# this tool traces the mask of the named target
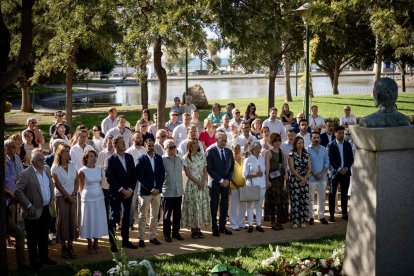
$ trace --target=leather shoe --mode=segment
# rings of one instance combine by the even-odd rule
[[[328,222],[325,218],[321,218],[320,221],[320,223],[324,224],[328,224]]]
[[[37,262],[36,263],[32,263],[30,264],[30,268],[35,270],[38,269],[42,268],[43,267],[41,263]]]
[[[40,261],[41,264],[50,265],[56,265],[57,263],[57,262],[52,260],[49,258],[45,259],[44,259]]]
[[[111,252],[115,253],[119,251],[118,250],[116,246],[112,246],[112,244],[110,250],[111,248]]]
[[[343,215],[342,218],[342,220],[348,221],[348,215]]]
[[[144,248],[145,247],[145,243],[144,240],[139,240],[138,245],[139,247]]]
[[[213,236],[218,237],[220,236],[220,232],[217,230],[213,230],[212,233]]]
[[[330,222],[334,223],[335,221],[334,215],[330,215],[329,222]]]
[[[264,229],[260,226],[256,226],[256,231],[263,232],[264,232]]]
[[[173,237],[171,238],[174,238],[178,240],[184,240],[180,234],[175,234],[171,236]]]
[[[220,233],[223,233],[227,235],[232,235],[232,231],[229,230],[225,228],[221,229],[220,228]]]
[[[150,239],[150,243],[154,244],[155,245],[161,245],[161,244],[155,237],[154,239]]]
[[[313,225],[314,223],[314,219],[312,218],[310,219],[309,219],[308,223],[309,225]]]
[[[129,241],[124,242],[122,243],[122,247],[127,248],[134,249],[138,249],[138,246],[137,246],[133,244]]]
[[[253,232],[253,226],[249,226],[248,229],[249,230],[246,232],[251,233]]]
[[[172,242],[172,238],[168,236],[166,236],[165,235],[164,240],[169,243]]]

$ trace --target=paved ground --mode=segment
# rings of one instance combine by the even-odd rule
[[[321,225],[317,219],[314,225],[302,229],[300,228],[293,230],[290,223],[286,224],[284,230],[280,231],[275,231],[271,229],[268,223],[264,223],[263,227],[266,231],[262,233],[255,231],[249,234],[246,230],[235,232],[230,236],[222,234],[220,237],[212,237],[210,230],[202,231],[206,234],[204,239],[192,239],[190,236],[190,231],[185,229],[181,231],[184,241],[179,241],[175,240],[171,243],[166,243],[162,238],[162,226],[158,228],[158,239],[163,243],[159,246],[151,244],[146,240],[146,247],[137,249],[126,249],[126,253],[130,260],[134,259],[151,257],[156,256],[171,256],[181,254],[201,251],[220,250],[226,248],[239,247],[257,244],[275,244],[286,241],[318,238],[346,233],[346,223],[338,216],[335,223],[331,223],[328,225]],[[81,264],[86,263],[97,262],[105,260],[111,260],[111,255],[109,251],[109,242],[108,237],[104,237],[100,242],[101,248],[100,253],[96,255],[89,255],[87,252],[86,240],[81,239],[75,242],[74,252],[79,256],[76,260],[66,260],[60,257],[60,245],[56,244],[49,247],[50,257],[58,262],[58,264],[73,263]],[[9,261],[11,268],[15,268],[14,248],[8,248]],[[137,229],[130,232],[131,241],[137,245]],[[148,234],[145,239],[148,239]],[[118,237],[120,235],[118,230]]]

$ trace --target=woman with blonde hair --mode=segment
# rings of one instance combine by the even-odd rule
[[[63,258],[67,259],[69,258],[74,259],[76,256],[73,250],[73,240],[77,238],[77,230],[76,232],[77,224],[76,209],[77,207],[76,202],[78,187],[78,178],[75,165],[70,162],[70,154],[69,156],[70,147],[66,144],[62,144],[57,147],[54,158],[53,164],[51,170],[52,181],[55,187],[54,191],[56,199],[56,241],[62,245],[61,252]]]
[[[215,138],[216,130],[216,125],[214,124],[213,123],[211,119],[207,118],[204,121],[204,126],[205,130],[199,134],[199,141],[202,142],[204,149],[204,151],[211,145],[215,143],[216,141],[216,136]]]
[[[246,206],[246,202],[240,202],[240,187],[245,187],[245,180],[243,177],[243,163],[245,159],[241,154],[241,149],[240,144],[232,144],[232,148],[234,159],[234,170],[233,177],[230,184],[231,189],[230,204],[230,225],[233,231],[239,231],[243,229],[245,222]]]
[[[259,118],[255,118],[257,119],[254,119],[251,125],[251,132],[250,130],[251,135],[255,136],[258,141],[259,139],[260,141],[261,137],[262,121]]]

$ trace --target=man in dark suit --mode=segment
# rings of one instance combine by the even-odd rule
[[[116,135],[112,141],[114,149],[114,154],[108,158],[108,164],[105,174],[109,187],[109,200],[111,209],[109,217],[108,226],[111,248],[111,252],[117,252],[117,249],[115,241],[115,231],[116,223],[120,220],[121,204],[123,205],[122,226],[121,232],[122,240],[122,247],[134,249],[139,248],[129,241],[129,235],[130,215],[132,198],[136,184],[136,177],[135,164],[132,155],[125,153],[126,146],[122,135]]]
[[[212,228],[213,236],[220,236],[220,232],[229,235],[233,233],[225,228],[227,212],[228,212],[228,206],[230,183],[233,176],[234,168],[234,160],[232,152],[230,149],[226,148],[227,138],[227,134],[219,132],[216,135],[217,144],[210,149],[206,154],[207,164],[207,169],[209,176],[209,183],[211,200],[210,205],[212,220]],[[217,211],[220,202],[220,210],[219,225],[217,225]]]
[[[351,167],[354,161],[353,153],[351,144],[344,140],[344,127],[339,126],[335,128],[335,135],[336,139],[331,142],[328,147],[329,158],[332,175],[330,187],[329,198],[329,202],[330,222],[335,222],[334,214],[335,212],[335,197],[338,185],[340,184],[341,190],[341,198],[342,220],[348,220],[347,208],[348,194],[351,172]]]
[[[162,158],[161,156],[155,153],[154,140],[149,137],[144,143],[147,154],[142,155],[138,160],[136,168],[137,176],[141,186],[140,189],[140,199],[141,203],[138,226],[139,247],[145,247],[144,238],[148,213],[151,208],[150,229],[150,242],[153,244],[158,245],[162,244],[156,239],[156,234],[158,223],[158,217],[161,200],[161,191],[165,177],[165,171]]]
[[[48,236],[51,217],[49,206],[53,201],[54,193],[49,167],[45,167],[45,158],[40,150],[34,150],[31,155],[31,166],[22,171],[17,180],[15,194],[16,198],[21,204],[24,209],[23,215],[27,237],[27,243],[30,263],[31,267],[35,269],[40,267],[44,264],[49,265],[54,265],[57,263],[48,257]]]
[[[335,141],[334,129],[334,125],[333,121],[328,119],[326,122],[326,130],[324,133],[320,134],[320,145],[325,147],[326,148],[330,142],[331,143],[334,139]]]

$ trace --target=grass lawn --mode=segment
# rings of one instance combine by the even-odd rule
[[[344,105],[350,105],[352,109],[352,113],[358,117],[367,115],[376,111],[372,97],[368,95],[338,95],[336,96],[330,96],[316,97],[311,100],[310,107],[314,104],[319,105],[319,114],[325,118],[339,118],[343,113],[343,109]],[[54,119],[51,113],[33,113],[35,114],[17,112],[5,113],[6,121],[6,135],[19,131],[24,129],[25,120],[29,117],[34,117],[38,120],[40,129],[46,134],[45,139],[49,140],[48,129]],[[73,124],[74,128],[80,124],[84,124],[90,128],[94,125],[99,124],[106,115],[107,108],[89,108],[91,109],[74,110]],[[218,100],[217,102],[224,106],[226,103],[233,102],[243,115],[249,102],[255,102],[257,109],[257,113],[260,118],[264,119],[268,117],[267,102],[267,98],[257,98],[253,99],[232,99]],[[399,111],[410,116],[411,123],[413,122],[414,112],[414,93],[405,92],[407,93],[400,93],[397,104]],[[124,114],[133,127],[141,115],[141,106],[118,106],[119,114]],[[289,103],[291,109],[295,115],[302,110],[303,104],[303,98],[299,97],[294,97],[293,102]],[[206,118],[209,113],[211,113],[211,107],[200,110],[200,118]],[[275,106],[280,110],[284,101],[282,97],[277,97]],[[152,115],[156,110],[156,106],[151,104],[150,109]],[[168,116],[169,106],[167,107],[166,121]],[[215,101],[210,101],[211,106]]]
[[[228,264],[232,261],[235,261],[240,253],[242,263],[245,269],[252,272],[256,267],[260,265],[261,261],[271,256],[268,243],[264,245],[245,247],[241,248],[225,249],[222,251],[213,251],[179,255],[168,257],[157,257],[148,259],[151,263],[156,273],[163,275],[167,273],[173,275],[178,272],[182,275],[191,275],[192,272],[202,275],[209,275],[205,273],[218,263],[224,263]],[[340,247],[344,244],[345,236],[341,235],[314,240],[307,240],[282,243],[278,244],[282,256],[286,257],[287,259],[292,260],[296,257],[303,258],[311,257],[320,258],[329,258],[334,250]],[[61,276],[68,275],[74,275],[80,270],[87,267],[92,273],[99,270],[104,274],[110,268],[114,266],[114,262],[106,261],[107,262],[93,263],[86,265],[67,265],[52,267],[40,270],[38,275],[57,275]],[[25,275],[15,273],[11,275]]]

